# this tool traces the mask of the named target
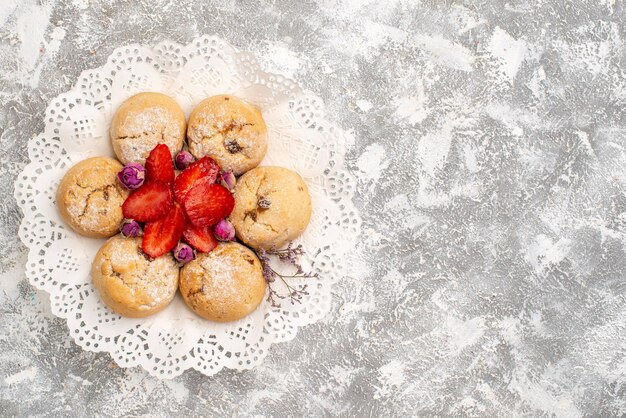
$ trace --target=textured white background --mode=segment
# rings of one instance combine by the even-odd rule
[[[4,0],[0,6],[0,129],[1,133],[0,236],[0,415],[193,415],[490,416],[618,416],[626,414],[626,12],[622,1],[427,1],[213,2],[172,1],[130,2],[74,0]],[[43,113],[48,101],[71,86],[82,70],[101,65],[114,48],[130,42],[152,44],[167,38],[183,44],[204,33],[217,34],[242,49],[256,52],[266,69],[282,72],[323,98],[334,122],[356,134],[357,142],[349,155],[349,166],[359,177],[357,204],[364,218],[363,240],[353,276],[334,287],[333,308],[325,320],[302,330],[294,341],[275,346],[263,365],[249,372],[225,372],[209,379],[193,371],[173,381],[157,381],[138,369],[117,369],[107,354],[85,353],[70,341],[64,322],[50,315],[48,297],[32,290],[23,277],[24,249],[16,237],[20,214],[11,197],[14,177],[26,163],[26,140],[43,130]]]

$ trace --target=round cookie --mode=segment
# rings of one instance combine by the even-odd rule
[[[147,258],[141,251],[141,238],[126,238],[120,235],[108,240],[99,250],[93,262],[91,272],[92,280],[104,303],[114,311],[124,316],[139,318],[153,314],[165,308],[175,296],[178,284],[179,274],[178,264],[170,253],[154,259]]]
[[[235,204],[234,209],[229,217],[235,228],[237,236],[241,241],[254,248],[280,248],[300,235],[305,229],[309,222],[311,214],[311,202],[306,184],[297,173],[282,167],[258,167],[246,173],[238,179],[234,192]]]
[[[265,294],[266,283],[262,273],[262,266],[256,255],[251,250],[240,244],[232,242],[220,243],[212,252],[199,254],[196,259],[185,264],[180,273],[180,291],[186,304],[196,313],[204,318],[219,322],[228,322],[237,320],[244,317],[254,311],[262,301]]]
[[[233,96],[221,95],[207,98],[198,105],[190,115],[187,134],[189,150],[194,157],[199,158],[209,154],[223,169],[233,171],[235,175],[240,175],[258,165],[264,157],[267,150],[267,127],[259,109]]]
[[[117,110],[112,120],[110,130],[110,136],[113,148],[119,160],[124,164],[131,162],[136,162],[144,164],[149,152],[157,145],[161,143],[168,145],[173,157],[182,147],[185,139],[186,121],[184,113],[178,104],[170,97],[160,93],[144,92],[133,96],[126,100]]]
[[[121,206],[130,193],[122,187],[117,180],[117,174],[123,167],[117,160],[105,157],[95,157],[80,162],[67,171],[59,185],[56,196],[56,203],[61,216],[65,222],[80,234],[88,237],[103,238],[109,237],[118,233],[123,219]]]

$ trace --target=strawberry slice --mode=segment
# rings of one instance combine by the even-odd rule
[[[144,234],[142,241],[142,248],[144,252],[151,257],[156,258],[168,252],[176,246],[183,232],[185,224],[185,218],[184,213],[180,206],[174,205],[166,216],[154,222],[150,222],[145,225]]]
[[[189,190],[198,185],[203,184],[211,184],[215,182],[219,173],[220,167],[212,158],[206,156],[191,164],[177,176],[174,185],[174,197],[179,203],[183,204],[185,196]]]
[[[169,212],[172,206],[172,194],[169,187],[165,184],[160,182],[146,183],[136,190],[126,199],[122,205],[122,211],[125,218],[132,219],[141,222],[150,222],[155,221],[164,216]]]
[[[164,144],[158,144],[150,153],[147,157],[145,166],[146,168],[146,178],[147,182],[154,182],[156,181],[165,183],[169,185],[173,184],[175,176],[172,158],[168,146]]]
[[[212,231],[211,226],[201,227],[197,227],[187,221],[183,233],[183,237],[187,243],[199,251],[204,252],[209,252],[215,248],[218,243]]]
[[[230,191],[224,187],[218,184],[211,184],[201,183],[187,192],[184,199],[184,208],[188,218],[195,226],[203,227],[212,225],[226,217],[232,212],[234,205],[234,199]]]

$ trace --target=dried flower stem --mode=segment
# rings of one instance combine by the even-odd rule
[[[308,295],[306,284],[299,289],[293,287],[284,279],[295,278],[307,278],[318,277],[317,273],[305,273],[299,262],[299,257],[304,254],[304,250],[301,244],[294,248],[291,242],[286,249],[280,250],[271,249],[267,250],[260,249],[256,252],[263,266],[263,275],[268,285],[269,289],[268,301],[274,307],[281,307],[277,299],[286,299],[288,296],[291,304],[300,303],[303,296]],[[270,264],[270,256],[276,256],[281,261],[297,268],[296,274],[290,275],[282,274],[273,269]],[[280,279],[286,287],[288,292],[286,296],[277,292],[271,285],[277,278]]]

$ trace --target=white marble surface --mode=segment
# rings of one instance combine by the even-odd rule
[[[4,0],[0,6],[0,192],[0,416],[200,416],[623,416],[626,412],[626,14],[623,1],[391,1],[245,2],[58,0]],[[262,366],[247,372],[225,371],[210,379],[192,371],[172,381],[158,381],[140,370],[116,368],[108,355],[84,352],[71,341],[64,322],[50,315],[48,296],[33,289],[24,278],[25,251],[16,234],[21,215],[12,197],[14,178],[27,161],[26,140],[43,130],[43,113],[49,100],[70,88],[82,70],[101,65],[115,47],[134,42],[151,44],[167,38],[184,43],[201,34],[215,34],[258,55],[266,69],[289,75],[324,99],[332,120],[358,137],[348,163],[359,179],[358,203],[364,222],[358,269],[335,287],[333,309],[323,321],[302,330],[294,341],[276,345]]]

